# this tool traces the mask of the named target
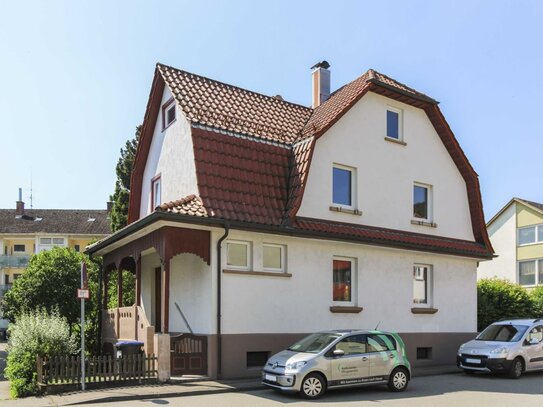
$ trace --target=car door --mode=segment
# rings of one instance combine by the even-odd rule
[[[382,379],[383,380],[390,374],[397,361],[396,341],[391,336],[383,334],[367,334],[368,349],[370,362],[370,371],[369,373],[373,380],[377,381]]]
[[[527,335],[525,340],[523,344],[524,351],[527,357],[527,370],[539,369],[543,369],[543,325],[538,325],[531,329]]]
[[[331,367],[331,385],[345,385],[359,383],[369,376],[369,368],[370,364],[367,352],[367,344],[366,335],[353,335],[340,340],[328,354],[332,355],[333,350],[340,349],[345,353],[341,356],[331,356],[330,367]]]

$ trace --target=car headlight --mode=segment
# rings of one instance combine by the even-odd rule
[[[498,347],[493,349],[488,353],[492,354],[504,354],[508,353],[508,348],[504,346],[500,347]]]
[[[298,371],[304,367],[307,363],[306,361],[298,361],[300,362],[287,363],[285,367],[286,370],[294,371]]]
[[[457,354],[458,352],[459,357],[461,354],[461,352],[462,354],[465,348],[465,344],[462,344],[459,348]]]

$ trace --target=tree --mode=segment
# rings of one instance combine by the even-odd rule
[[[477,284],[478,313],[478,330],[480,331],[492,323],[505,318],[530,318],[533,314],[533,306],[530,296],[524,288],[518,285],[502,279],[493,278],[479,280]]]
[[[532,315],[536,318],[543,318],[543,286],[539,286],[530,292],[530,297],[533,303],[534,315]]]
[[[38,310],[43,310],[49,313],[58,312],[60,317],[65,318],[72,332],[79,332],[80,302],[76,297],[76,291],[80,286],[80,265],[83,260],[87,263],[88,282],[91,295],[86,302],[86,324],[85,335],[89,349],[97,349],[97,319],[99,307],[97,303],[98,283],[98,268],[86,255],[76,252],[72,249],[56,247],[49,251],[44,251],[31,257],[27,269],[14,283],[12,289],[7,292],[2,301],[1,306],[3,317],[8,319],[12,322],[18,321],[20,315]]]
[[[117,276],[116,272],[112,273],[110,277],[107,289],[108,295],[107,308],[110,309],[121,307],[131,306],[135,304],[135,275],[131,272],[126,270],[122,270],[122,282],[123,286],[122,297],[122,304],[118,305],[118,283]]]
[[[141,133],[142,125],[136,126],[135,137],[131,140],[126,141],[125,148],[120,149],[120,157],[116,166],[116,171],[117,179],[115,183],[114,193],[109,197],[113,204],[112,210],[110,216],[111,228],[113,232],[117,231],[127,225],[131,175],[135,160],[135,156]]]

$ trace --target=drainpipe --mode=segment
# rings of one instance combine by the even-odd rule
[[[221,247],[222,242],[228,237],[229,233],[229,223],[225,222],[224,226],[225,232],[223,236],[218,240],[217,245],[217,346],[217,374],[220,379],[222,372],[222,355],[221,332],[221,268],[222,264],[221,253],[222,252]]]
[[[102,355],[102,340],[101,336],[102,326],[102,296],[103,274],[103,266],[102,261],[97,260],[93,258],[92,254],[90,254],[89,258],[94,264],[98,266],[98,282],[97,305],[98,309],[97,316],[97,336],[96,347],[99,349],[95,349],[95,352],[98,351],[98,354]]]

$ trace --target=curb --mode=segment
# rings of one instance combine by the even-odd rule
[[[105,403],[129,401],[144,400],[162,398],[169,398],[189,396],[193,396],[228,393],[245,391],[264,390],[266,389],[262,384],[252,385],[252,386],[215,389],[175,392],[164,392],[152,394],[136,395],[138,394],[122,396],[110,396],[97,399],[87,400],[64,404],[66,406],[71,406],[95,403]]]

